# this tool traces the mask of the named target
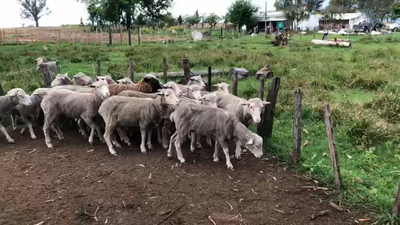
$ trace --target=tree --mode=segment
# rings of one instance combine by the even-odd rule
[[[375,25],[382,22],[385,17],[389,14],[391,9],[393,5],[396,1],[394,0],[359,0],[359,8],[360,10],[371,18],[373,23],[373,27],[377,26]]]
[[[391,8],[390,16],[391,20],[395,20],[399,18],[400,18],[400,0],[398,0],[394,2]]]
[[[257,7],[252,4],[249,0],[237,0],[228,8],[228,12],[227,17],[229,21],[233,23],[237,26],[241,27],[245,24],[248,28],[249,27],[254,24],[257,20],[256,11],[257,13]]]
[[[189,16],[184,20],[187,22],[189,26],[189,27],[194,25],[197,24],[197,20],[195,16]]]
[[[162,20],[163,20],[168,27],[174,26],[175,24],[175,19],[169,11],[168,13],[164,15]]]
[[[213,13],[211,14],[206,17],[205,18],[205,23],[209,24],[211,28],[215,28],[216,25],[221,18],[217,15]]]
[[[46,7],[47,0],[17,0],[18,3],[22,5],[21,13],[21,17],[25,19],[29,19],[35,21],[36,25],[36,27],[39,27],[39,21],[42,17],[50,14],[51,12],[48,7]]]
[[[298,27],[301,22],[309,18],[311,13],[313,13],[319,11],[324,1],[325,0],[278,0],[275,5],[275,7],[279,10],[283,10],[285,13],[285,17],[289,20],[295,22],[296,29]]]

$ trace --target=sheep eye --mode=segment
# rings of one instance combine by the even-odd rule
[[[169,97],[169,95],[166,95],[166,97]]]

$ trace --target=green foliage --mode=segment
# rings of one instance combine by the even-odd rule
[[[213,13],[209,15],[205,18],[205,23],[208,23],[211,27],[211,28],[215,27],[218,22],[219,22],[220,18],[219,16]]]
[[[296,23],[296,27],[298,27],[300,23],[304,20],[309,18],[311,13],[318,11],[322,6],[324,0],[277,0],[275,6],[278,9],[282,10],[285,12],[285,16],[288,20],[295,21]]]
[[[257,20],[256,11],[257,13],[257,7],[252,4],[249,0],[236,0],[228,9],[227,17],[228,17],[230,22],[234,23],[237,26],[241,27],[244,25],[248,26],[246,27],[251,27]]]
[[[36,27],[39,27],[39,19],[46,15],[49,15],[51,12],[47,6],[46,8],[47,0],[17,0],[17,1],[22,7],[21,12],[21,16],[23,19],[27,19],[35,21],[36,25]]]

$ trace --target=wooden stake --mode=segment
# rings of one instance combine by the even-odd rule
[[[80,34],[81,38],[81,43],[83,43],[83,41],[84,29],[81,30],[81,36]]]
[[[138,41],[139,47],[141,44],[141,29],[139,25],[138,27]]]
[[[41,64],[39,67],[40,71],[43,73],[45,82],[45,86],[46,88],[50,88],[51,86],[52,78],[50,70],[49,71],[48,65],[44,64]]]
[[[74,33],[72,33],[72,39],[73,47],[75,47],[75,40]]]
[[[4,30],[0,29],[0,34],[1,46],[4,47],[3,42],[3,31]]]
[[[327,134],[329,141],[329,145],[331,153],[331,157],[334,171],[335,179],[337,190],[340,190],[341,186],[341,179],[339,163],[338,154],[337,152],[335,138],[332,123],[331,113],[330,106],[328,102],[325,102],[325,114],[326,128]]]
[[[164,58],[163,61],[163,72],[164,84],[168,83],[167,82],[167,74],[168,66],[166,60],[166,58]]]
[[[88,42],[90,46],[91,44],[91,28],[89,28],[89,35],[88,33],[89,37]]]
[[[128,32],[128,36],[129,46],[131,46],[131,30],[129,27]]]
[[[0,96],[4,96],[4,91],[0,80]],[[1,34],[0,33],[0,35],[1,35]]]
[[[238,71],[235,71],[234,73],[234,77],[233,82],[234,82],[233,86],[233,90],[232,91],[233,95],[238,96]]]
[[[99,40],[98,33],[98,29],[96,26],[96,36],[95,41],[96,39],[96,44],[98,44]]]
[[[208,87],[207,89],[210,93],[212,89],[212,73],[211,66],[209,66],[208,69]]]
[[[58,35],[58,41],[60,47],[61,45],[61,30],[59,30],[57,31]]]
[[[182,65],[183,64],[184,75],[183,80],[183,84],[186,85],[189,81],[190,77],[190,73],[189,60],[187,59],[183,59]]]
[[[17,47],[18,45],[19,47],[19,42],[18,33],[17,29],[15,30],[16,36]]]
[[[101,27],[100,30],[100,45],[103,45],[103,33]]]
[[[271,103],[267,105],[266,105],[264,114],[263,115],[262,122],[264,129],[259,136],[264,137],[269,137],[272,135],[273,123],[275,113],[275,109],[277,101],[278,94],[280,87],[280,78],[275,76],[272,80],[271,84],[271,88],[268,94],[267,101]]]
[[[400,210],[400,181],[399,181],[397,193],[393,207],[392,212],[393,216],[395,217],[399,214]],[[0,87],[1,89],[1,84]]]
[[[4,29],[3,29],[4,43],[5,46],[7,46],[6,34],[6,30]]]
[[[134,83],[135,82],[134,69],[134,64],[133,60],[130,60],[130,73],[131,79]]]
[[[300,89],[296,90],[295,89],[294,96],[295,100],[294,101],[294,111],[295,109],[294,118],[294,146],[293,161],[296,165],[300,161],[301,157],[302,137],[302,122],[301,118],[302,104],[302,93]]]
[[[101,76],[101,60],[97,60],[98,67],[97,68],[97,76]]]
[[[112,35],[111,28],[109,28],[109,45],[112,45]]]
[[[263,100],[264,100],[265,86],[265,76],[264,74],[259,76],[260,84],[260,99]],[[261,135],[261,134],[265,133],[265,126],[264,128],[263,123],[259,123],[258,125],[257,123],[257,134]],[[263,113],[264,115],[265,111],[264,109],[261,116],[262,119],[263,117]]]
[[[68,30],[68,38],[71,43],[72,41],[71,34],[71,30]]]

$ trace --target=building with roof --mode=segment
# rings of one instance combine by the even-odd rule
[[[264,11],[259,11],[258,18],[259,22],[258,23],[258,28],[260,32],[265,32],[265,28],[267,28],[267,33],[273,33],[277,31],[279,26],[280,22],[284,24],[284,27],[291,27],[293,26],[293,22],[286,19],[286,18],[283,11],[267,11],[266,16]]]

